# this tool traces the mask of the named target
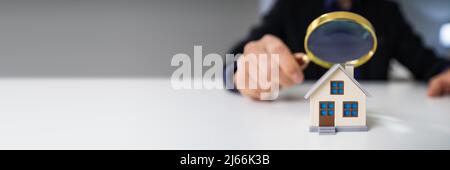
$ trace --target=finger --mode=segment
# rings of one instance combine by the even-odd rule
[[[254,100],[260,101],[261,99],[261,93],[266,93],[271,91],[271,89],[261,89],[259,85],[258,84],[257,79],[253,79],[249,74],[250,74],[246,68],[245,70],[241,70],[242,73],[240,73],[238,79],[245,79],[245,83],[246,83],[244,88],[240,88],[239,90],[242,95],[251,99]]]
[[[248,76],[244,75],[246,74],[246,71],[241,68],[239,68],[240,64],[239,66],[240,60],[236,61],[238,62],[238,68],[235,74],[234,81],[235,84],[237,89],[240,91],[240,90],[248,88],[246,86],[248,83]]]
[[[257,89],[244,88],[239,90],[241,94],[241,95],[252,98],[255,97],[257,97],[256,94]]]
[[[254,81],[257,82],[257,80],[261,77],[258,77],[260,71],[266,71],[268,77],[264,77],[270,81],[271,68],[270,67],[270,59],[264,47],[261,43],[255,42],[251,42],[253,43],[248,43],[245,48],[244,55],[244,60],[249,63],[250,66],[247,68],[249,77]],[[263,62],[267,63],[263,66],[267,68],[259,68],[262,67],[262,62]],[[263,55],[267,57],[262,57]],[[261,60],[266,60],[264,61],[259,61]]]
[[[279,75],[280,81],[280,86],[283,88],[288,88],[292,87],[296,85],[296,83],[292,81],[290,77],[283,73],[280,73],[280,77]]]
[[[238,61],[239,68],[237,74],[238,75],[236,79],[240,81],[245,83],[244,87],[240,88],[239,90],[242,95],[250,98],[254,100],[260,100],[261,93],[270,92],[270,89],[261,89],[258,83],[259,78],[258,76],[258,72],[260,68],[260,64],[259,60],[264,58],[259,56],[263,55],[261,54],[267,55],[265,49],[260,42],[249,42],[244,48],[244,54]],[[268,67],[265,71],[271,71]],[[267,67],[271,66],[267,64]],[[268,57],[265,57],[268,59],[269,61]]]
[[[244,71],[246,70],[238,70],[238,72],[236,72],[235,80],[237,85],[238,90],[240,93],[242,95],[253,99],[254,98],[259,98],[258,91],[258,89],[253,89],[249,88],[249,84],[250,84],[252,80],[247,76],[244,74],[248,74]]]
[[[270,93],[271,91],[271,89],[243,89],[239,91],[241,92],[241,94],[253,100],[261,101],[262,100],[261,95],[263,93]]]
[[[259,99],[259,94],[258,90],[243,89],[239,91],[241,92],[240,93],[244,96],[249,98],[255,100]]]
[[[258,85],[256,81],[257,79],[255,74],[257,74],[256,71],[257,70],[250,67],[256,67],[254,65],[252,66],[251,62],[246,60],[247,59],[249,58],[243,58],[238,60],[238,66],[239,68],[236,74],[237,86],[240,89],[249,89],[251,90],[258,89]]]
[[[287,46],[279,39],[275,37],[270,35],[266,35],[261,40],[265,46],[266,50],[269,54],[278,54],[280,58],[279,57],[280,65],[282,72],[289,76],[291,80],[297,84],[303,82],[304,78],[303,73],[300,67],[296,61],[293,55]]]
[[[429,85],[428,94],[431,97],[437,97],[442,96],[443,90],[444,90],[443,81],[439,78],[435,79],[432,79]]]
[[[250,58],[249,58],[244,55],[242,57],[237,60],[237,70],[235,76],[235,83],[236,85],[239,90],[253,88],[257,88],[257,86],[251,87],[250,82],[251,78],[252,80],[250,73],[251,65]]]
[[[262,57],[257,57],[257,60],[252,60],[250,61],[251,65],[256,66],[257,66],[257,70],[253,70],[247,73],[247,74],[249,78],[249,82],[250,86],[249,91],[250,94],[248,95],[251,99],[259,101],[264,100],[261,98],[263,93],[265,94],[273,92],[272,91],[272,87],[277,86],[279,86],[279,82],[277,79],[276,84],[271,84],[273,79],[273,77],[271,77],[271,71],[269,63],[266,64],[268,65],[261,65],[260,61],[265,60],[271,60],[267,58],[269,57],[264,58]],[[264,78],[263,76],[265,75],[261,73],[265,71],[266,73]],[[252,88],[252,87],[256,87],[257,88]],[[269,83],[269,85],[267,84],[265,83]],[[264,68],[261,67],[266,67]],[[261,68],[262,70],[259,69]]]

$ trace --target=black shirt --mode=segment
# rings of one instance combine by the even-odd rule
[[[358,79],[365,80],[387,80],[391,60],[395,59],[408,68],[417,80],[428,80],[450,66],[450,61],[437,57],[433,51],[425,47],[420,37],[417,36],[404,18],[398,5],[393,2],[382,0],[358,0],[353,2],[352,10],[350,11],[361,15],[368,19],[373,25],[377,34],[378,43],[378,48],[376,53],[370,61],[357,69],[358,74]],[[325,13],[330,12],[329,9],[324,8],[325,0],[278,0],[264,18],[260,25],[252,29],[248,37],[236,45],[231,51],[232,54],[241,54],[245,45],[248,41],[258,40],[266,34],[272,34],[282,39],[293,52],[304,52],[304,40],[308,25],[315,19]],[[315,80],[321,77],[328,70],[313,63],[305,70],[305,78]]]

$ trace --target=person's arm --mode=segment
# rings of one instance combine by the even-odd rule
[[[437,75],[443,72],[448,68],[450,68],[450,62],[442,58],[437,57],[435,53],[430,49],[426,47],[419,36],[415,34],[410,26],[406,21],[402,14],[400,9],[397,5],[393,4],[391,10],[393,14],[392,17],[395,24],[395,38],[392,39],[395,41],[394,56],[398,61],[409,69],[417,80],[428,81]]]
[[[286,0],[278,0],[273,6],[269,12],[263,17],[262,22],[258,26],[253,28],[245,39],[241,41],[237,44],[230,50],[230,54],[234,54],[235,55],[244,53],[244,48],[247,43],[261,39],[264,35],[269,34],[279,37],[283,37],[283,32],[282,23],[284,18],[283,15],[284,8],[286,8],[286,4],[290,1]],[[237,69],[236,62],[232,63],[228,63],[224,68],[224,76],[223,76],[226,87],[234,87],[233,77]],[[237,88],[232,88],[231,91],[238,92]]]

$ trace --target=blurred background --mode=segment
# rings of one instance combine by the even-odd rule
[[[212,53],[224,54],[233,44],[246,35],[250,27],[258,23],[260,17],[270,7],[274,0],[120,0],[0,0],[0,77],[169,77],[175,68],[169,66],[172,56],[178,53],[186,53],[193,56],[193,45],[203,45],[203,54]],[[423,37],[426,44],[442,56],[450,56],[450,25],[446,25],[450,20],[450,0],[396,0],[401,4],[407,18],[417,33]],[[407,79],[409,75],[400,65],[394,64],[393,78],[402,79]]]

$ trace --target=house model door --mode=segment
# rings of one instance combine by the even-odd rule
[[[319,105],[319,126],[322,127],[334,127],[335,125],[335,102],[320,102]]]

